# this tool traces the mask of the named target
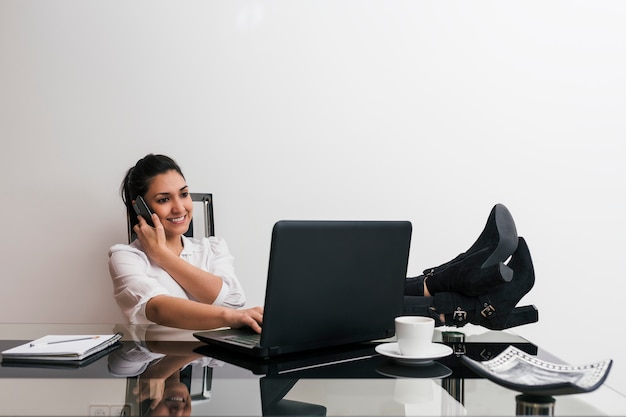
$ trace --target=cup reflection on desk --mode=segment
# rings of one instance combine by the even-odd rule
[[[422,379],[412,378],[400,378],[395,381],[394,392],[393,397],[395,401],[403,405],[406,416],[429,416],[440,415],[442,406],[440,395],[434,395],[441,387],[435,387],[433,380],[426,378]]]
[[[393,397],[394,401],[402,406],[405,416],[460,416],[467,415],[467,411],[464,406],[448,393],[441,385],[441,381],[436,379],[426,378],[400,378],[395,381]]]

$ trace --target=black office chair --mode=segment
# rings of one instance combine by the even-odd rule
[[[208,193],[190,193],[192,200],[194,203],[194,211],[196,214],[193,219],[188,230],[185,234],[186,237],[201,236],[207,237],[215,235],[213,205],[213,201],[212,194]],[[129,243],[135,240],[136,236],[132,228],[130,219],[127,215],[127,227]],[[200,218],[198,215],[198,208],[205,214]]]

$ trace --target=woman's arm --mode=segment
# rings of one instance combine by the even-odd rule
[[[168,250],[157,262],[169,275],[195,299],[202,303],[211,304],[215,301],[222,288],[223,282],[221,278],[209,272],[203,270],[189,263],[172,252]]]
[[[161,325],[192,330],[203,330],[224,327],[239,327],[248,326],[260,334],[263,317],[263,307],[258,307],[237,310],[225,307],[211,305],[166,295],[159,295],[152,298],[147,302],[145,312],[149,320]]]
[[[220,277],[195,266],[180,258],[179,254],[174,252],[167,247],[164,229],[157,215],[153,214],[152,219],[155,227],[150,227],[140,215],[138,218],[139,224],[134,229],[148,257],[156,263],[170,275],[182,287],[195,299],[203,303],[212,304],[219,294],[222,288],[223,282]]]

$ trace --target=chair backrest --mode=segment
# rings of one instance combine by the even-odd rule
[[[201,236],[207,237],[215,235],[213,204],[212,194],[208,193],[190,193],[192,201],[194,202],[194,213],[197,213],[192,220],[189,228],[185,235],[186,237]],[[131,226],[131,222],[129,217],[127,217],[127,221],[128,239],[129,243],[136,239],[136,236]],[[203,215],[202,217],[198,216],[198,208],[202,211]]]

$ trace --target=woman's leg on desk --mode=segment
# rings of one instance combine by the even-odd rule
[[[499,204],[493,208],[483,231],[477,240],[469,249],[452,260],[437,267],[425,270],[423,275],[407,278],[405,285],[404,314],[434,317],[437,325],[450,325],[461,327],[468,323],[480,325],[492,329],[503,329],[538,321],[538,310],[533,306],[517,307],[517,303],[534,286],[535,276],[531,256],[525,240],[517,235],[515,225],[509,211],[503,205]]]

